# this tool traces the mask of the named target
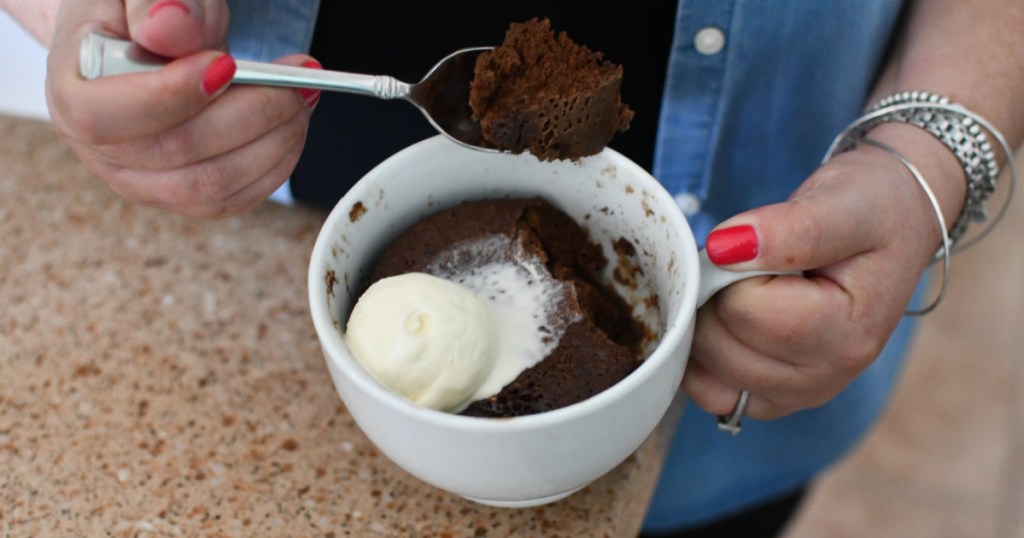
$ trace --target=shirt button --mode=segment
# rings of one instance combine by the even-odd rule
[[[710,26],[700,29],[695,35],[694,40],[694,44],[697,51],[702,54],[708,56],[716,54],[724,48],[725,42],[725,35],[719,28]]]
[[[700,212],[701,208],[701,201],[694,195],[686,193],[675,194],[674,199],[682,211],[686,216],[691,216]]]

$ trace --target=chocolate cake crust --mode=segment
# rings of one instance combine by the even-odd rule
[[[518,153],[529,151],[541,160],[569,159],[574,160],[600,152],[617,132],[627,131],[634,112],[621,102],[620,89],[623,76],[623,67],[605,61],[602,54],[575,43],[563,31],[556,36],[548,19],[533,19],[522,23],[512,23],[501,46],[478,57],[470,93],[470,103],[474,119],[479,122],[485,139],[499,149]]]

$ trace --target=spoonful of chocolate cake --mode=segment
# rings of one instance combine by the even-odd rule
[[[527,150],[541,160],[575,159],[600,152],[616,133],[627,131],[634,113],[620,98],[620,88],[623,76],[623,68],[604,60],[603,55],[573,41],[563,32],[557,35],[546,18],[511,24],[502,45],[477,57],[470,95],[472,119],[479,122],[483,137],[490,145],[516,154]]]
[[[482,151],[530,152],[542,160],[575,159],[601,151],[616,132],[627,130],[633,112],[619,100],[622,68],[602,60],[602,55],[572,42],[564,33],[556,37],[547,20],[535,20],[512,24],[500,48],[482,47],[457,50],[437,63],[420,82],[410,84],[389,76],[352,73],[240,60],[231,83],[317,89],[406,101],[416,106],[439,132],[458,143]],[[87,35],[80,46],[80,75],[86,79],[157,70],[171,60],[150,53],[134,43],[94,32]]]

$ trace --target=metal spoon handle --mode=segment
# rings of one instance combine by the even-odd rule
[[[236,61],[237,69],[232,82],[238,84],[245,84],[316,89],[363,95],[385,99],[408,98],[409,85],[390,76],[359,74],[249,61]],[[155,71],[167,63],[168,59],[152,54],[131,42],[110,37],[91,31],[81,42],[79,67],[81,76],[87,80],[116,75]]]
[[[389,76],[381,75],[370,75],[290,66],[250,61],[237,61],[237,71],[233,78],[232,83],[318,89],[363,95],[385,99],[406,98],[409,85]]]

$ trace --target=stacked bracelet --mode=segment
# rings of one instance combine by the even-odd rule
[[[929,312],[940,302],[944,294],[949,270],[949,256],[979,241],[1000,221],[1007,209],[1012,196],[1017,176],[1012,149],[998,130],[989,122],[958,104],[951,104],[947,98],[926,92],[913,91],[897,93],[882,99],[836,137],[822,161],[828,161],[833,155],[849,150],[862,141],[879,147],[892,155],[903,163],[925,191],[936,212],[942,231],[942,244],[935,256],[935,260],[944,259],[943,283],[938,296],[928,307],[907,314],[917,315]],[[902,155],[892,148],[873,140],[866,140],[865,136],[874,126],[893,121],[914,125],[933,135],[951,150],[963,169],[967,183],[967,191],[963,209],[948,233],[936,199],[919,171]],[[1009,189],[1003,205],[985,229],[967,242],[961,242],[971,222],[988,220],[985,204],[989,196],[995,191],[999,168],[989,138],[989,133],[998,142],[1005,152],[1010,173]]]
[[[911,124],[923,129],[934,136],[951,150],[959,161],[967,179],[967,190],[964,208],[950,231],[951,239],[954,243],[964,236],[970,221],[984,222],[987,218],[984,204],[989,195],[995,191],[998,167],[993,150],[983,129],[968,115],[935,108],[916,107],[904,110],[892,109],[892,120]],[[950,105],[948,98],[925,92],[900,92],[882,99],[868,111],[873,112],[900,105],[911,104],[929,104]]]
[[[836,137],[827,153],[825,160],[854,146],[873,128],[883,123],[896,121],[914,125],[933,135],[951,150],[963,169],[967,183],[967,189],[964,207],[948,234],[955,253],[980,240],[1000,219],[1008,206],[1009,197],[987,229],[968,243],[960,243],[971,222],[983,222],[988,220],[985,204],[988,198],[995,190],[999,167],[986,130],[998,141],[1006,153],[1011,170],[1011,192],[1017,177],[1013,164],[1013,151],[999,132],[987,121],[958,104],[951,103],[947,98],[927,92],[905,91],[883,98]]]

